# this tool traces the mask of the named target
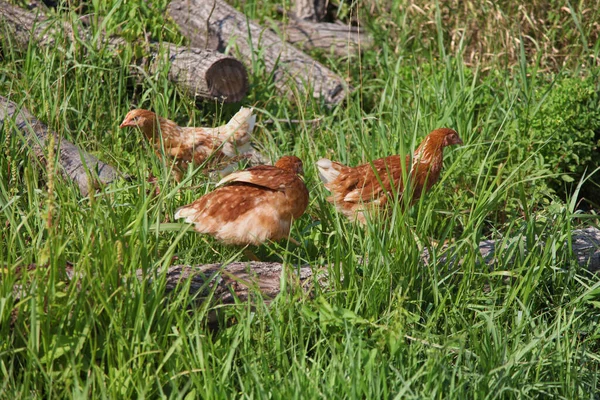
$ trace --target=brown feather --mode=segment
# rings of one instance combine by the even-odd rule
[[[252,114],[252,109],[242,108],[232,119],[228,124],[216,128],[200,127],[181,127],[171,120],[157,116],[154,112],[142,109],[134,109],[127,114],[120,127],[138,127],[154,147],[156,152],[160,157],[163,147],[166,156],[175,163],[175,174],[178,181],[190,162],[199,165],[211,158],[211,168],[225,160],[231,159],[253,153],[250,141],[255,118]]]
[[[303,181],[298,175],[298,171],[302,171],[302,161],[293,155],[281,158],[274,166],[258,166],[231,174],[220,182],[226,186],[221,187],[190,204],[179,209],[174,218],[186,218],[187,222],[193,223],[198,232],[209,234],[224,243],[241,245],[252,244],[258,245],[268,240],[279,240],[289,236],[292,221],[301,217],[308,206],[308,191]]]
[[[378,210],[386,205],[390,197],[394,198],[394,193],[398,194],[400,198],[405,194],[405,185],[403,175],[409,178],[410,204],[413,204],[438,181],[443,163],[443,150],[445,146],[463,143],[454,130],[446,128],[441,128],[433,131],[426,137],[412,155],[407,155],[404,162],[399,154],[375,160],[371,163],[364,164],[356,167],[349,167],[324,159],[320,160],[317,164],[326,187],[332,194],[327,200],[335,205],[338,210],[352,220],[356,219],[362,223],[366,223],[365,212]]]

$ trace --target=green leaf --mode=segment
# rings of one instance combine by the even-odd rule
[[[561,179],[564,181],[569,183],[574,181],[575,179],[571,176],[566,174],[562,174],[564,175],[561,175]]]

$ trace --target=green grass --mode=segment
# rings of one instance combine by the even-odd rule
[[[522,144],[531,132],[527,121],[544,106],[547,97],[533,95],[558,76],[583,77],[598,76],[597,28],[590,22],[599,8],[593,2],[569,3],[569,19],[555,2],[534,2],[532,13],[546,17],[536,48],[491,40],[495,37],[518,38],[512,27],[492,22],[485,7],[449,10],[445,2],[419,13],[405,1],[388,1],[358,8],[358,14],[373,35],[393,39],[377,41],[378,47],[350,60],[321,59],[357,87],[345,104],[332,109],[299,95],[284,99],[267,79],[259,58],[250,68],[252,90],[241,104],[254,106],[259,113],[255,144],[272,159],[289,153],[303,158],[311,200],[306,215],[294,224],[292,235],[303,245],[270,244],[258,250],[262,258],[285,261],[290,270],[300,265],[327,266],[331,284],[311,297],[296,288],[266,304],[258,297],[222,309],[221,325],[216,331],[208,327],[208,305],[198,306],[185,289],[167,296],[161,267],[179,263],[194,264],[242,260],[241,251],[184,229],[158,230],[153,227],[171,222],[176,209],[212,189],[214,183],[198,172],[178,186],[169,177],[169,167],[156,157],[139,132],[117,128],[131,106],[150,108],[183,124],[217,125],[229,119],[240,105],[195,104],[166,79],[166,68],[154,76],[134,77],[128,67],[136,45],[114,57],[103,47],[72,45],[64,38],[56,37],[63,47],[17,49],[4,34],[0,64],[0,93],[28,109],[64,137],[134,177],[128,182],[117,182],[84,199],[75,186],[39,162],[8,124],[0,133],[0,336],[0,398],[233,398],[597,398],[600,388],[600,280],[575,262],[567,244],[572,229],[597,223],[594,211],[584,214],[578,208],[577,181],[561,196],[549,188],[561,178],[542,157],[544,141],[524,151]],[[383,156],[410,152],[431,129],[442,126],[456,128],[465,144],[447,151],[441,181],[407,213],[394,206],[388,225],[375,220],[364,229],[342,218],[329,204],[313,163],[325,156],[353,165]],[[130,38],[145,30],[155,39],[180,40],[168,24],[137,2],[89,2],[87,11],[108,17],[92,23],[92,30],[106,29]],[[499,57],[483,57],[474,63],[467,55],[473,44],[451,40],[456,28],[475,29],[459,19],[485,22],[478,31],[480,43]],[[276,18],[273,1],[247,1],[243,7],[254,19]],[[502,241],[493,266],[485,265],[476,248],[484,238]],[[556,63],[548,49],[560,42],[571,52],[567,63]],[[507,21],[519,16],[517,2],[506,1],[497,6]],[[159,178],[160,194],[155,196],[147,178],[150,171]],[[68,285],[63,275],[65,263],[72,263],[76,276]],[[288,118],[309,120],[320,118],[319,125],[276,122]],[[343,18],[356,14],[347,2],[338,7]],[[430,247],[432,262],[426,266],[420,256],[423,247]],[[64,10],[55,17],[75,22],[75,17]],[[137,280],[135,270],[143,269],[147,279]],[[159,11],[167,2],[154,2]],[[17,301],[14,285],[21,285]],[[510,56],[499,56],[503,46]]]

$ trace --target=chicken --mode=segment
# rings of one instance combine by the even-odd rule
[[[232,173],[220,181],[217,185],[225,185],[203,196],[194,202],[178,209],[175,215],[176,219],[185,218],[186,222],[194,224],[196,231],[208,234],[227,244],[244,245],[258,245],[268,240],[275,241],[289,236],[292,221],[301,217],[307,207],[309,197],[307,188],[299,175],[303,174],[302,161],[294,156],[284,156],[278,160],[274,166],[263,165]]]
[[[372,212],[384,207],[389,200],[393,200],[395,192],[400,196],[405,192],[406,186],[403,181],[403,170],[405,166],[404,176],[408,177],[410,184],[409,188],[410,204],[415,202],[438,181],[443,165],[443,147],[463,143],[455,130],[442,128],[433,131],[423,140],[412,156],[407,155],[405,161],[398,155],[391,156],[375,160],[371,163],[364,164],[356,167],[348,167],[336,162],[326,159],[320,159],[317,163],[321,179],[332,195],[327,198],[340,212],[352,220],[357,220],[362,223],[366,223],[365,212]]]
[[[252,115],[252,109],[242,107],[227,124],[216,128],[200,127],[181,127],[172,121],[158,116],[153,112],[142,109],[134,109],[129,112],[119,127],[138,127],[152,144],[159,156],[163,145],[165,154],[176,162],[174,171],[176,180],[180,180],[189,163],[201,164],[212,156],[212,161],[216,163],[226,160],[231,160],[235,161],[236,157],[253,156],[255,152],[250,143],[251,134],[255,124],[256,115]]]

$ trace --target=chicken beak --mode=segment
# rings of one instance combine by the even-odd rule
[[[456,143],[456,144],[461,145],[463,145],[463,142],[461,138],[459,137],[458,136]]]
[[[120,129],[125,128],[123,127],[131,126],[130,121],[124,120],[119,126]]]

